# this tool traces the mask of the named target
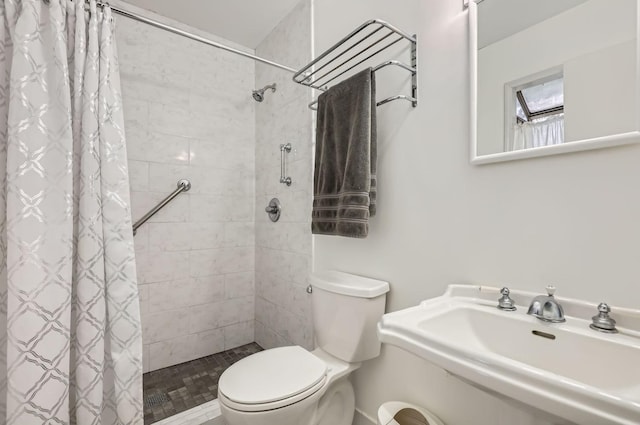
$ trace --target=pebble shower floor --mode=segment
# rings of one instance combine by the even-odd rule
[[[150,372],[143,374],[144,388],[144,424],[148,425],[192,408],[211,400],[217,398],[218,382],[221,374],[231,365],[241,359],[262,350],[258,344],[253,343],[191,361]]]

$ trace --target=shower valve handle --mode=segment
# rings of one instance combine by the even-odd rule
[[[272,222],[276,222],[279,220],[281,213],[281,209],[282,211],[281,205],[278,199],[276,198],[272,198],[269,203],[265,210],[269,217]]]

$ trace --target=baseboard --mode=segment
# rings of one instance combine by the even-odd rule
[[[376,421],[360,410],[356,408],[354,414],[353,425],[376,425]]]

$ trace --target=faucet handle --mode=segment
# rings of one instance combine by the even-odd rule
[[[616,325],[616,321],[610,317],[609,313],[611,312],[610,307],[605,303],[600,303],[598,306],[598,314],[592,317],[592,323],[589,328],[602,332],[609,333],[617,333]]]
[[[555,293],[556,289],[556,287],[552,285],[548,285],[546,288],[546,289],[548,296],[553,297]]]
[[[515,311],[516,309],[515,302],[509,297],[510,291],[507,287],[503,287],[500,292],[503,296],[498,300],[498,304],[497,308],[502,310],[509,311]]]

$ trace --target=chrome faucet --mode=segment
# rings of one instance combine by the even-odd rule
[[[527,314],[532,315],[537,318],[546,322],[557,323],[565,322],[564,313],[563,309],[559,302],[554,298],[555,288],[554,286],[547,286],[547,295],[536,296],[532,301],[529,307]]]

